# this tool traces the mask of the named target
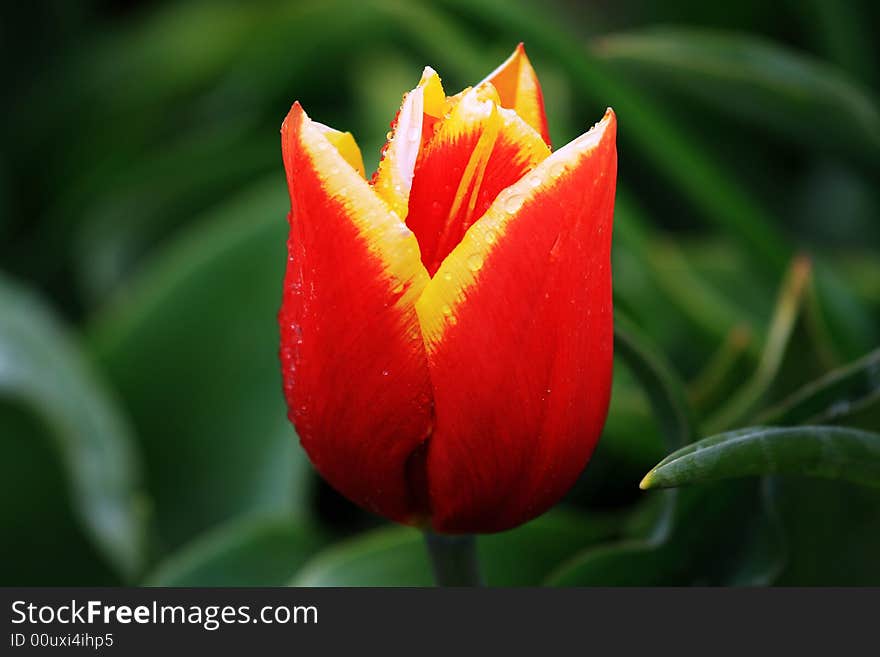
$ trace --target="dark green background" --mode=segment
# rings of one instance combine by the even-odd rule
[[[874,31],[880,17],[873,2],[708,2],[627,0],[581,3],[486,0],[319,2],[68,2],[6,3],[0,23],[4,104],[0,186],[0,584],[428,584],[431,576],[418,534],[361,512],[318,480],[299,447],[282,402],[275,323],[285,257],[287,199],[277,131],[293,100],[300,100],[314,119],[355,134],[371,170],[402,93],[416,84],[424,64],[436,68],[450,94],[484,77],[522,40],[542,80],[553,142],[560,146],[592,125],[610,104],[619,116],[619,186],[613,258],[616,312],[635,326],[637,349],[617,363],[610,416],[600,447],[577,486],[558,509],[513,532],[480,538],[480,550],[490,584],[880,584],[880,493],[877,488],[791,474],[694,485],[671,492],[639,491],[640,477],[683,440],[759,422],[764,408],[880,346],[880,121],[876,101],[880,59]],[[863,387],[823,420],[878,431],[880,369],[862,366]],[[796,253],[810,257],[803,289],[783,283]],[[691,424],[664,417],[663,395],[677,395]]]

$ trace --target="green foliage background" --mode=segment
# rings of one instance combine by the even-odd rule
[[[360,512],[317,479],[296,441],[281,399],[275,319],[283,274],[287,204],[277,130],[292,101],[298,98],[316,120],[354,132],[371,167],[402,95],[430,63],[451,92],[479,80],[523,40],[542,79],[554,143],[563,144],[593,124],[610,104],[619,116],[620,177],[613,261],[618,334],[613,402],[604,436],[580,482],[560,507],[518,530],[478,539],[488,579],[493,585],[688,584],[880,584],[880,351],[880,119],[876,98],[880,59],[873,28],[880,20],[875,3],[829,1],[708,3],[688,0],[548,3],[501,0],[325,0],[310,2],[8,3],[3,10],[4,130],[0,174],[0,584],[356,585],[430,584],[430,573],[419,534]]]

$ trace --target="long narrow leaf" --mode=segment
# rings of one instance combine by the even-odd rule
[[[23,403],[44,421],[54,439],[53,448],[66,476],[70,503],[85,532],[119,574],[130,579],[142,568],[145,556],[145,523],[139,461],[128,427],[106,390],[65,331],[41,301],[0,275],[0,398]],[[28,500],[18,500],[13,504],[29,504]],[[1,458],[12,459],[7,453]],[[5,439],[0,445],[6,449]]]
[[[673,449],[689,443],[694,439],[694,425],[691,412],[683,386],[673,371],[657,353],[646,346],[633,325],[618,314],[615,323],[615,347],[617,355],[622,358],[645,390],[662,430],[668,446]]]
[[[880,144],[880,112],[871,97],[840,71],[818,60],[751,36],[699,29],[664,28],[634,33],[607,36],[598,41],[594,51],[603,59],[624,70],[640,73],[694,96],[737,118],[744,117],[790,136],[811,149],[819,142],[828,147],[847,150],[875,160]]]
[[[735,426],[758,404],[774,380],[778,371],[792,335],[811,273],[811,262],[804,258],[798,258],[793,263],[779,296],[776,310],[769,329],[766,344],[757,368],[752,378],[705,424],[710,433],[716,432]]]
[[[685,447],[669,455],[647,474],[641,483],[643,489],[672,487],[746,476],[778,474],[794,474],[844,480],[865,485],[880,486],[880,434],[848,428],[829,426],[807,426],[803,427],[752,427],[708,437]]]
[[[761,414],[756,421],[762,424],[792,425],[797,424],[819,424],[839,420],[880,400],[880,349],[877,349],[856,362],[832,372],[802,388],[785,400]]]

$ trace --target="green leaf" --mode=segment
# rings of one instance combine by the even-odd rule
[[[311,470],[286,417],[277,358],[278,334],[276,320],[285,263],[287,197],[281,175],[226,204],[222,210],[207,218],[153,261],[135,282],[124,289],[96,320],[91,331],[96,354],[121,393],[138,432],[146,462],[149,488],[154,496],[161,547],[174,548],[221,522],[243,514],[304,516]]]
[[[787,350],[801,310],[803,300],[811,275],[811,265],[809,259],[796,257],[782,286],[761,357],[753,376],[734,393],[731,398],[706,421],[705,426],[709,432],[720,431],[734,426],[748,416],[759,403],[770,388],[775,379]]]
[[[637,33],[603,36],[593,49],[598,56],[624,70],[643,74],[653,82],[672,85],[738,118],[745,116],[754,121],[791,136],[812,149],[816,144],[857,153],[874,161],[880,144],[880,114],[872,97],[839,70],[820,61],[756,37],[725,32],[683,28],[655,28]]]
[[[618,313],[615,322],[615,348],[617,356],[621,357],[644,389],[648,396],[655,414],[661,427],[668,446],[672,449],[685,445],[692,441],[695,435],[691,412],[683,386],[674,372],[662,358],[656,349],[649,348],[643,338],[639,337],[635,327]]]
[[[733,325],[745,322],[743,305],[733,303],[728,294],[719,289],[705,272],[696,270],[693,265],[694,255],[705,253],[706,245],[702,242],[685,251],[680,239],[673,241],[654,228],[648,216],[623,182],[619,180],[615,199],[614,234],[614,288],[616,302],[623,302],[631,316],[639,320],[640,325],[650,325],[656,340],[658,325],[679,321],[679,325],[667,330],[671,336],[679,336],[687,332],[691,345],[696,333],[713,344],[725,338]],[[740,275],[737,286],[743,283]]]
[[[549,586],[571,587],[576,586],[647,586],[669,584],[672,578],[667,569],[670,561],[665,550],[660,546],[642,540],[602,546],[586,552],[575,559],[562,565],[558,571],[551,573],[544,583]]]
[[[792,5],[798,9],[794,14],[802,23],[805,31],[812,34],[818,50],[827,56],[831,61],[868,82],[876,79],[877,67],[873,50],[870,10],[871,2],[827,2],[823,0],[807,0]]]
[[[851,360],[857,358],[876,346],[880,340],[880,332],[876,316],[863,300],[858,298],[853,287],[825,262],[817,259],[815,271],[814,305],[816,314],[820,316],[828,337],[845,360]]]
[[[607,540],[617,535],[619,520],[608,516],[580,513],[558,508],[531,522],[510,531],[478,537],[478,549],[481,562],[488,584],[495,586],[537,586],[551,570],[584,546]]]
[[[58,507],[69,503],[79,525],[107,562],[124,578],[132,578],[144,564],[145,512],[138,457],[125,422],[104,387],[51,311],[37,298],[0,275],[0,396],[7,412],[1,439],[4,487],[2,501],[4,519],[17,518],[15,526],[5,524],[7,551],[13,545],[28,546],[30,530],[56,532],[54,527],[32,527],[44,519],[32,514],[47,506],[44,497],[61,488],[63,497],[53,500]],[[31,491],[32,483],[46,481],[47,473],[55,473],[64,480],[48,482],[44,490]],[[64,562],[64,549],[54,557]],[[40,439],[48,434],[51,440],[44,445]],[[36,496],[33,501],[27,496],[29,490]],[[21,479],[21,488],[13,484]]]
[[[478,536],[478,547],[481,566],[488,583],[495,586],[513,586],[536,585],[554,566],[581,547],[613,535],[616,530],[614,524],[605,519],[556,509],[521,527],[499,534]],[[429,586],[434,583],[422,532],[407,527],[386,527],[367,532],[329,548],[310,561],[294,578],[293,584],[299,586]]]
[[[291,582],[292,586],[336,587],[345,586],[429,586],[433,584],[430,564],[420,531],[407,527],[390,526],[369,531],[337,544],[320,553],[300,570]]]
[[[678,486],[753,475],[794,474],[844,480],[871,486],[880,486],[880,434],[847,428],[830,426],[807,426],[803,427],[751,427],[704,438],[669,455],[646,475],[641,485],[644,489]]]
[[[228,523],[196,539],[160,564],[144,583],[151,586],[200,587],[209,586],[281,586],[288,582],[297,570],[311,557],[324,542],[323,537],[312,529],[293,523],[290,518],[248,518]]]
[[[834,371],[802,388],[779,404],[763,412],[757,419],[757,423],[770,425],[819,424],[839,422],[847,417],[864,409],[880,400],[880,348],[851,364]]]
[[[545,583],[552,586],[721,585],[760,585],[772,582],[782,568],[785,552],[778,519],[771,509],[770,500],[755,483],[739,481],[666,492],[665,510],[651,535],[644,540],[630,540],[587,548],[563,563],[546,578]]]
[[[745,369],[747,352],[754,341],[753,333],[746,324],[738,324],[732,328],[699,373],[689,384],[688,391],[690,400],[694,407],[699,410],[713,407],[726,395],[730,395],[732,390],[738,387],[746,373]]]

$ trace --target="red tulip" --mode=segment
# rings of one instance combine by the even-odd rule
[[[404,96],[376,174],[368,182],[354,137],[311,120],[296,102],[282,125],[282,148],[291,202],[287,268],[280,314],[282,370],[289,415],[314,466],[338,491],[365,508],[401,523],[429,525],[437,532],[491,532],[507,529],[541,514],[560,499],[585,467],[601,432],[609,402],[612,362],[611,230],[616,178],[615,116],[611,110],[590,131],[551,154],[540,85],[522,46],[479,85],[447,98],[436,73],[427,67],[418,86]]]

